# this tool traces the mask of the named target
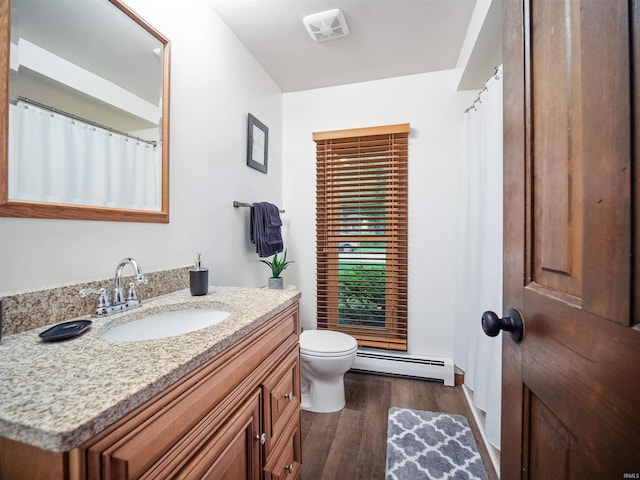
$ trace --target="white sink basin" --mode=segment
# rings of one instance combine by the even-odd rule
[[[110,341],[131,342],[164,338],[180,335],[205,328],[221,322],[229,316],[231,312],[213,309],[186,309],[155,314],[112,328],[99,336],[102,340]]]

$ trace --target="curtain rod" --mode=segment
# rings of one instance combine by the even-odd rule
[[[105,130],[125,136],[156,147],[158,142],[154,140],[147,140],[112,128],[84,118],[71,113],[69,113],[51,106],[35,101],[28,98],[19,96],[18,100],[23,102],[67,117]],[[9,101],[15,105],[19,102],[14,100]]]
[[[245,207],[253,207],[253,204],[251,203],[241,202],[237,201],[233,201],[233,206],[234,208]],[[285,213],[285,210],[283,209],[279,209],[280,214],[281,213]]]
[[[479,91],[477,98],[474,100],[472,105],[466,109],[464,113],[468,113],[470,110],[475,109],[475,105],[480,102],[481,104],[480,98],[481,94],[488,89],[485,81],[485,87]],[[495,66],[492,74],[487,81],[487,82],[493,77],[497,79],[499,79],[499,66]]]

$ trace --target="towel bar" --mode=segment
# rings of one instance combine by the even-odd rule
[[[254,205],[251,203],[241,202],[237,201],[233,201],[233,206],[234,208],[245,207],[251,207]],[[285,213],[285,210],[283,209],[279,209],[279,213]]]

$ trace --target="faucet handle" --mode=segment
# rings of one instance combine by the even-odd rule
[[[127,297],[127,301],[139,300],[136,288],[136,283],[132,282],[130,283],[129,284],[129,288]]]
[[[107,292],[105,288],[96,289],[90,288],[85,288],[79,291],[79,295],[84,298],[91,294],[95,294],[99,296],[97,301],[96,308],[102,308],[106,307],[111,306],[111,301]]]
[[[138,301],[139,299],[136,286],[140,284],[148,284],[148,279],[140,271],[136,276],[135,281],[129,283],[128,293],[126,299],[127,302]],[[124,303],[122,288],[114,293],[114,298],[117,297],[116,301],[114,303]]]

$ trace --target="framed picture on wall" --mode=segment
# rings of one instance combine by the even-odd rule
[[[248,130],[247,153],[247,165],[266,174],[268,163],[268,136],[269,132],[268,127],[261,122],[249,112],[248,117]]]

